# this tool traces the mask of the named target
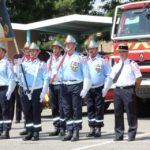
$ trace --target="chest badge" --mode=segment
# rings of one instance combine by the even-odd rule
[[[97,72],[100,72],[102,68],[100,64],[97,64],[95,68]]]
[[[73,72],[74,70],[74,72],[78,70],[79,68],[79,63],[77,62],[71,62],[71,68]]]

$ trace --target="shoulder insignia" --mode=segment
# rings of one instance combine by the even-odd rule
[[[130,60],[130,63],[137,63],[133,60]]]
[[[139,68],[139,67],[137,63],[133,60],[130,60],[131,67],[136,68],[140,69]]]

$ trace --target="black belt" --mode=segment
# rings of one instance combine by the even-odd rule
[[[31,93],[31,92],[31,90],[24,90],[25,93]],[[38,88],[40,89],[33,89],[32,93],[34,91],[42,90],[41,89],[43,88]]]
[[[116,89],[128,89],[136,87],[133,85],[129,86],[124,86],[116,87]]]
[[[64,82],[74,82],[79,80],[64,80]]]
[[[8,87],[9,86],[0,86],[0,90],[6,90]]]

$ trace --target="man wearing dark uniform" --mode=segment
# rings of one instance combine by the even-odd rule
[[[110,74],[110,77],[103,90],[103,95],[104,97],[112,84],[113,82],[115,86],[114,93],[114,103],[115,123],[115,141],[119,141],[123,140],[124,136],[124,116],[123,118],[124,108],[125,108],[127,114],[127,118],[129,127],[128,132],[128,141],[134,141],[135,139],[136,134],[137,130],[137,121],[136,102],[136,95],[135,91],[140,85],[142,76],[139,68],[136,62],[132,61],[133,60],[128,59],[128,46],[124,44],[120,44],[119,47],[119,51],[120,59],[118,63],[114,65]]]

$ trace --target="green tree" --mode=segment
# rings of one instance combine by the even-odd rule
[[[55,9],[57,13],[55,14],[58,16],[63,15],[67,15],[76,13],[81,14],[89,14],[89,10],[93,9],[92,8],[92,4],[96,1],[94,0],[58,0],[54,2]]]
[[[92,6],[95,1],[96,0],[7,0],[7,5],[10,17],[12,22],[19,23],[28,23],[43,20],[66,15],[75,14],[90,14],[90,9],[91,11],[93,6]],[[45,33],[41,33],[41,36],[39,36],[39,40],[38,43],[42,49],[49,49],[49,45],[51,45],[53,41],[50,41],[48,37],[49,37],[49,34]],[[62,38],[64,40],[65,37],[61,37],[61,35],[54,35],[56,36],[53,40],[59,39],[61,42]]]
[[[101,0],[101,2],[105,2],[105,4],[99,8],[102,9],[105,16],[113,16],[116,6],[127,3],[131,2],[144,1],[142,0],[128,0],[124,1],[120,0],[107,0],[107,3],[106,0]]]
[[[7,0],[7,5],[10,16],[12,22],[21,23],[26,23],[38,21],[52,18],[61,16],[68,15],[76,13],[81,14],[89,14],[89,10],[93,9],[92,8],[92,4],[96,1],[94,0]]]
[[[11,22],[22,23],[27,23],[41,20],[51,18],[54,11],[53,1],[55,1],[56,0],[51,1],[51,0],[19,0],[7,0],[7,5],[11,20],[13,21]]]

